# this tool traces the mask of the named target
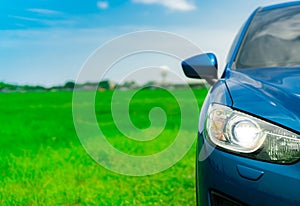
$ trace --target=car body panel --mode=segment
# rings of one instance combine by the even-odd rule
[[[259,117],[293,130],[294,131],[300,131],[300,92],[300,68],[263,68],[261,69],[244,69],[240,72],[232,71],[230,72],[226,81],[230,94],[234,100],[233,108],[250,113],[258,117]]]
[[[263,162],[242,157],[215,149],[214,151],[207,160],[197,163],[202,165],[198,169],[198,174],[200,174],[198,181],[199,192],[198,197],[202,203],[198,205],[210,205],[209,191],[216,190],[221,192],[248,205],[270,205],[283,206],[300,205],[299,185],[300,179],[299,170],[300,172],[300,162],[292,165],[281,165]],[[250,180],[241,176],[236,168],[240,165],[260,171],[264,173],[260,179],[256,181]],[[202,145],[201,149],[208,152],[212,149],[210,144],[206,142]],[[203,134],[201,134],[198,142],[203,142]]]
[[[275,9],[280,8],[293,6],[300,5],[299,1],[295,1],[293,2],[289,2],[277,4],[269,6],[262,7],[261,10],[262,11],[274,10]]]

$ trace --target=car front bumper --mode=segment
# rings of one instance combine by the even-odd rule
[[[203,135],[199,135],[197,151],[197,199],[198,205],[205,206],[215,206],[240,205],[283,206],[300,205],[300,162],[292,165],[286,165],[274,164],[250,159],[229,153],[216,149],[204,160],[200,160],[199,155],[203,155],[214,148],[204,140]]]

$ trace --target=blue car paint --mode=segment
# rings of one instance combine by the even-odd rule
[[[201,165],[198,169],[198,175],[201,174],[198,180],[198,197],[202,206],[209,205],[210,198],[208,193],[212,190],[216,190],[236,199],[249,205],[277,205],[284,206],[299,205],[300,203],[299,187],[300,177],[299,173],[300,169],[300,163],[289,165],[282,165],[262,162],[234,155],[215,149],[208,159],[197,164]],[[256,181],[251,180],[240,175],[237,168],[240,165],[255,170],[260,171],[264,173],[262,177]],[[210,151],[212,149],[210,143],[203,143],[203,147],[201,149]],[[202,134],[199,139],[199,141],[204,141]]]
[[[252,20],[254,15],[259,11],[265,11],[292,5],[299,5],[300,2],[293,2],[256,9],[242,28],[229,53],[227,63],[222,78],[212,87],[207,96],[201,110],[199,122],[198,135],[196,173],[197,181],[197,204],[202,206],[211,205],[211,201],[210,192],[216,191],[246,205],[277,205],[281,206],[300,205],[300,162],[288,165],[283,165],[270,163],[251,159],[227,152],[217,148],[216,149],[207,141],[204,130],[205,121],[209,105],[215,103],[225,105],[244,112],[298,133],[300,132],[300,102],[299,98],[300,84],[300,68],[276,68],[246,69],[236,71],[231,69],[234,61],[238,53],[244,37]],[[208,157],[204,160],[199,156]]]
[[[247,179],[255,181],[259,180],[264,174],[264,172],[263,171],[251,168],[241,165],[237,165],[237,170],[240,176]]]
[[[228,91],[225,80],[219,80],[210,90],[202,106],[199,122],[200,122],[198,130],[199,131],[198,136],[197,152],[196,163],[196,181],[197,205],[210,205],[208,195],[209,190],[205,187],[207,183],[202,180],[206,179],[206,175],[202,176],[208,172],[209,172],[209,168],[207,168],[204,164],[207,160],[203,162],[198,160],[202,159],[200,155],[206,156],[205,152],[206,154],[209,151],[202,146],[207,145],[204,142],[204,123],[206,119],[207,113],[208,108],[211,103],[217,103],[229,106],[232,106],[233,103]],[[207,154],[209,160],[212,157]]]
[[[230,89],[230,93],[233,99],[234,99],[233,108],[249,113],[262,119],[266,119],[267,120],[294,131],[300,131],[300,97],[295,93],[300,91],[300,68],[265,68],[261,69],[244,69],[240,71],[229,71],[226,83]],[[259,75],[252,75],[252,73],[259,73]]]
[[[300,4],[299,1],[295,1],[293,2],[289,2],[277,4],[269,6],[268,6],[261,8],[262,11],[266,11],[275,9],[285,7],[293,6],[298,5]]]

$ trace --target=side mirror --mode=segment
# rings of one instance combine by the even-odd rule
[[[199,79],[205,79],[210,85],[214,84],[216,79],[217,79],[217,70],[218,66],[217,59],[215,55],[211,53],[204,53],[206,54],[202,54],[194,56],[185,60],[181,63],[184,72],[187,77]]]

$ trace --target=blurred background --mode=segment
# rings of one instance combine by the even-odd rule
[[[247,1],[229,0],[223,1],[213,0],[209,1],[183,0],[130,0],[126,1],[92,0],[88,1],[72,0],[44,0],[40,1],[30,0],[26,1],[15,0],[7,2],[2,2],[0,9],[0,52],[1,72],[0,81],[17,84],[41,85],[47,87],[64,83],[71,80],[75,80],[83,64],[90,54],[105,43],[121,35],[132,32],[143,30],[157,30],[171,32],[181,36],[191,41],[204,51],[213,51],[219,58],[219,63],[223,65],[226,54],[234,37],[238,30],[254,9],[261,5],[283,2],[282,0],[257,0]],[[85,80],[90,81],[95,81],[92,75]],[[114,73],[110,78],[116,78]]]
[[[254,9],[259,6],[282,2],[274,0],[253,0],[249,1],[231,0],[222,1],[212,0],[208,1],[200,0],[91,0],[87,1],[73,0],[11,0],[0,3],[0,151],[0,205],[7,205],[195,205],[195,170],[196,152],[195,143],[191,148],[187,148],[188,152],[176,165],[158,174],[139,177],[124,176],[108,170],[101,166],[88,155],[78,138],[74,125],[72,111],[73,87],[82,67],[90,55],[100,47],[121,35],[143,30],[154,30],[170,32],[189,40],[199,47],[202,51],[216,53],[222,68],[229,47],[239,29]],[[180,61],[165,55],[142,53],[124,59],[113,66],[101,81],[92,74],[84,77],[78,86],[83,97],[91,94],[93,88],[97,88],[95,102],[81,102],[78,106],[82,108],[92,105],[95,110],[98,125],[111,145],[124,153],[138,156],[153,155],[165,149],[175,141],[177,133],[182,132],[187,137],[196,139],[198,114],[208,90],[201,80],[188,80],[190,88],[177,83],[178,75],[184,78],[180,66]],[[152,126],[148,116],[153,107],[161,107],[168,118],[163,131],[151,140],[142,142],[130,139],[116,127],[112,114],[112,99],[115,92],[119,92],[116,109],[120,113],[128,113],[132,122],[136,128],[145,129]],[[190,109],[188,121],[190,128],[181,129],[182,118],[181,113],[182,109]],[[108,156],[97,161],[113,164],[126,164]],[[123,98],[134,89],[138,90],[131,98],[129,105],[123,105]],[[133,73],[129,73],[135,69],[139,69],[141,65],[156,66],[157,70],[146,69]],[[140,134],[148,139],[159,129],[154,127],[152,132]],[[187,91],[192,91],[193,96],[186,97]],[[184,106],[180,107],[179,101],[184,101]],[[99,73],[106,69],[99,66]],[[190,106],[196,104],[195,110]]]

